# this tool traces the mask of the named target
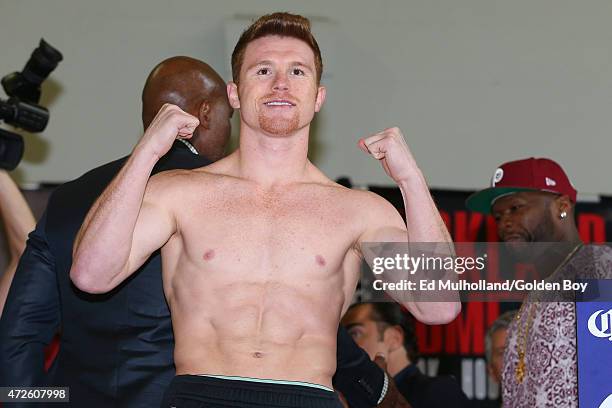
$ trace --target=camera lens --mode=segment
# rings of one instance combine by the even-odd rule
[[[57,66],[58,64],[63,58],[62,54],[42,39],[40,41],[39,47],[34,50],[30,58],[26,64],[22,72],[23,75],[26,80],[34,85],[39,86]]]

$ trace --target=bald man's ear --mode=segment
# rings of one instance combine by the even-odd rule
[[[209,101],[207,100],[203,100],[200,105],[198,115],[198,117],[200,121],[200,126],[201,126],[205,129],[210,129],[210,117],[211,105]]]
[[[229,81],[227,85],[227,93],[229,101],[231,107],[235,109],[239,109],[240,107],[240,102],[238,93],[238,89],[237,85],[233,82]]]
[[[554,215],[557,215],[563,212],[565,212],[569,214],[572,214],[573,204],[569,196],[565,195],[562,195],[555,198],[556,213],[558,213]]]

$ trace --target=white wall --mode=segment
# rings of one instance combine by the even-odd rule
[[[390,184],[379,164],[364,157],[354,144],[360,136],[389,126],[400,125],[432,187],[478,188],[486,185],[496,165],[506,160],[534,155],[551,156],[564,165],[580,192],[612,194],[610,161],[612,117],[612,2],[605,0],[480,0],[296,1],[250,0],[200,1],[136,0],[132,1],[26,0],[0,0],[0,76],[21,69],[41,36],[62,51],[65,58],[43,89],[45,101],[52,112],[51,122],[43,135],[27,138],[27,152],[19,174],[24,181],[63,181],[77,176],[89,168],[127,153],[140,135],[140,90],[150,69],[161,59],[174,55],[190,55],[207,61],[228,79],[232,35],[245,17],[283,9],[312,16],[327,67],[328,100],[316,123],[314,161],[331,177],[348,174],[356,183]]]

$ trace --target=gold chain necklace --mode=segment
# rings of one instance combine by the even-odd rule
[[[515,369],[515,378],[519,384],[523,382],[526,371],[525,357],[527,346],[527,338],[532,325],[537,305],[530,302],[528,306],[529,310],[525,329],[523,331],[523,326],[520,322],[523,310],[526,302],[524,302],[516,316],[517,324],[519,327],[516,350],[518,355],[519,360]],[[551,276],[553,275],[566,264],[582,245],[578,243],[555,270]]]

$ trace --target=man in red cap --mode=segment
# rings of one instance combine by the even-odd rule
[[[476,193],[467,199],[466,204],[470,210],[493,215],[496,221],[500,240],[506,242],[563,242],[567,251],[546,252],[547,261],[553,261],[556,268],[548,278],[555,279],[572,271],[588,271],[589,277],[602,278],[609,273],[604,266],[612,260],[612,250],[605,246],[583,245],[576,227],[574,212],[576,200],[576,191],[561,166],[552,160],[544,158],[530,158],[504,163],[495,171],[489,188]],[[502,381],[502,394],[504,407],[578,407],[577,355],[576,340],[576,308],[573,302],[538,302],[535,292],[529,294],[508,330]]]

